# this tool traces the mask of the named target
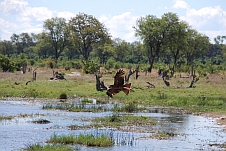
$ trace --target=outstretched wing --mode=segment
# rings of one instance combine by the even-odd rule
[[[114,86],[119,86],[124,85],[124,76],[125,72],[121,69],[118,71],[117,72],[114,78]]]

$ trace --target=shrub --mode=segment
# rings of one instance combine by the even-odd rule
[[[0,69],[1,67],[3,72],[9,71],[10,72],[14,72],[16,69],[16,63],[15,65],[14,61],[10,60],[8,57],[1,54],[0,55]]]
[[[93,61],[87,61],[86,63],[85,61],[83,68],[83,72],[87,74],[92,74],[96,72],[99,68],[99,65]]]
[[[59,98],[62,99],[67,99],[67,94],[65,93],[61,93]]]

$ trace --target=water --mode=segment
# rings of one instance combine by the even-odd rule
[[[0,103],[0,116],[17,116],[23,114],[33,115],[24,118],[18,117],[11,120],[4,120],[0,121],[0,150],[3,151],[19,150],[35,143],[45,144],[45,141],[55,134],[60,135],[64,134],[66,135],[70,134],[77,135],[81,133],[94,134],[107,134],[112,136],[118,144],[108,148],[102,148],[88,147],[75,145],[82,150],[93,151],[93,150],[112,151],[118,150],[129,151],[133,150],[146,151],[157,151],[161,150],[166,151],[172,151],[209,150],[225,150],[214,146],[210,146],[210,144],[222,144],[226,142],[226,135],[221,126],[217,125],[214,119],[200,116],[186,115],[160,113],[156,112],[152,113],[134,113],[134,115],[154,118],[157,122],[156,126],[146,127],[141,131],[124,132],[113,129],[99,129],[69,130],[67,126],[74,125],[86,125],[90,124],[90,119],[92,118],[112,115],[112,112],[102,112],[98,113],[86,112],[71,112],[55,110],[42,110],[43,103],[39,101],[8,101],[1,100]],[[169,139],[165,140],[151,139],[150,136],[157,132],[173,133],[175,136]],[[36,124],[31,122],[40,119],[45,119],[50,121],[52,123],[44,124]]]

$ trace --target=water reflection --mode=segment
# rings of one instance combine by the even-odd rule
[[[106,128],[102,129],[95,129],[73,130],[68,129],[68,126],[73,125],[77,125],[81,126],[90,124],[90,119],[98,117],[108,116],[112,115],[112,112],[100,112],[96,113],[88,112],[71,112],[56,110],[42,110],[43,104],[39,101],[34,101],[30,102],[26,101],[0,101],[0,116],[17,116],[20,114],[28,114],[29,116],[22,118],[15,118],[11,120],[0,120],[0,139],[1,137],[0,146],[1,150],[19,150],[29,144],[39,143],[44,144],[46,140],[50,138],[53,134],[62,135],[62,134],[66,135],[70,134],[77,135],[83,133],[99,135],[104,133],[114,138],[117,145],[109,148],[100,148],[80,146],[81,150],[101,150],[105,151],[112,150],[143,150],[152,151],[165,150],[170,151],[181,150],[223,150],[225,149],[216,148],[216,146],[211,146],[208,144],[221,144],[225,142],[226,138],[225,132],[223,132],[221,127],[217,125],[213,119],[200,116],[173,114],[165,113],[162,109],[154,108],[147,113],[134,113],[134,115],[154,118],[158,123],[154,126],[150,127],[151,130],[147,132],[122,132],[115,129],[110,129]],[[161,132],[177,134],[176,136],[166,140],[149,139],[151,138],[148,138],[157,132]],[[50,123],[44,124],[37,124],[32,122],[40,119],[44,119],[50,121]]]

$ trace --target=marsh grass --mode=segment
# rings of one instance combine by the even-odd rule
[[[105,111],[103,106],[98,105],[86,106],[86,104],[71,104],[65,103],[63,104],[56,104],[58,105],[51,104],[47,104],[43,105],[42,109],[51,110],[65,110],[73,112],[100,112]]]
[[[154,139],[162,140],[166,140],[169,139],[173,137],[176,137],[178,134],[167,132],[158,132],[153,135],[149,137],[151,138]]]
[[[79,136],[70,135],[66,136],[67,135],[57,136],[55,133],[48,141],[47,139],[47,143],[60,144],[78,144],[88,146],[105,147],[109,147],[114,145],[114,142],[110,137],[103,135],[96,137],[93,136],[95,135],[89,134],[85,134],[87,135],[81,134],[77,135]]]
[[[49,78],[52,77],[52,70],[50,69],[39,68],[37,72],[37,80],[26,85],[26,81],[31,80],[32,73],[22,74],[20,72],[12,73],[0,73],[0,96],[4,97],[43,98],[58,99],[60,93],[66,93],[69,100],[70,99],[75,97],[92,98],[126,104],[134,100],[140,105],[147,106],[165,106],[180,107],[193,112],[217,112],[226,113],[226,77],[222,78],[217,74],[208,74],[208,78],[200,77],[198,82],[195,84],[196,88],[187,88],[190,84],[192,78],[184,78],[174,77],[169,80],[170,84],[170,87],[166,87],[162,79],[158,77],[155,71],[146,75],[142,72],[137,80],[131,75],[130,81],[132,84],[132,89],[130,94],[126,95],[122,92],[119,93],[111,99],[109,99],[105,92],[96,91],[96,86],[95,75],[91,74],[83,74],[75,76],[68,76],[66,71],[64,77],[68,80],[50,81]],[[103,74],[102,79],[107,86],[113,83],[113,74]],[[147,80],[155,86],[155,88],[147,88]],[[181,74],[179,73],[175,75]]]
[[[44,146],[40,144],[35,144],[31,145],[26,145],[28,146],[24,149],[22,150],[25,151],[70,151],[79,150],[79,149],[68,147],[70,146],[60,145],[50,145],[48,144]]]
[[[151,130],[153,125],[156,125],[156,121],[154,119],[147,117],[143,116],[125,115],[126,114],[120,115],[116,113],[115,113],[110,116],[95,118],[91,120],[92,123],[88,125],[81,126],[75,125],[68,126],[69,129],[74,130],[82,129],[99,128],[105,128],[112,129],[117,129],[121,131],[125,131],[129,132],[134,131],[143,131],[147,132]]]
[[[12,120],[14,117],[15,116],[0,116],[0,120]]]
[[[142,116],[124,115],[114,114],[111,116],[96,118],[93,120],[94,124],[93,122],[92,126],[97,127],[107,127],[120,128],[122,126],[140,126],[155,125],[156,123],[157,122],[153,119],[148,117]]]

